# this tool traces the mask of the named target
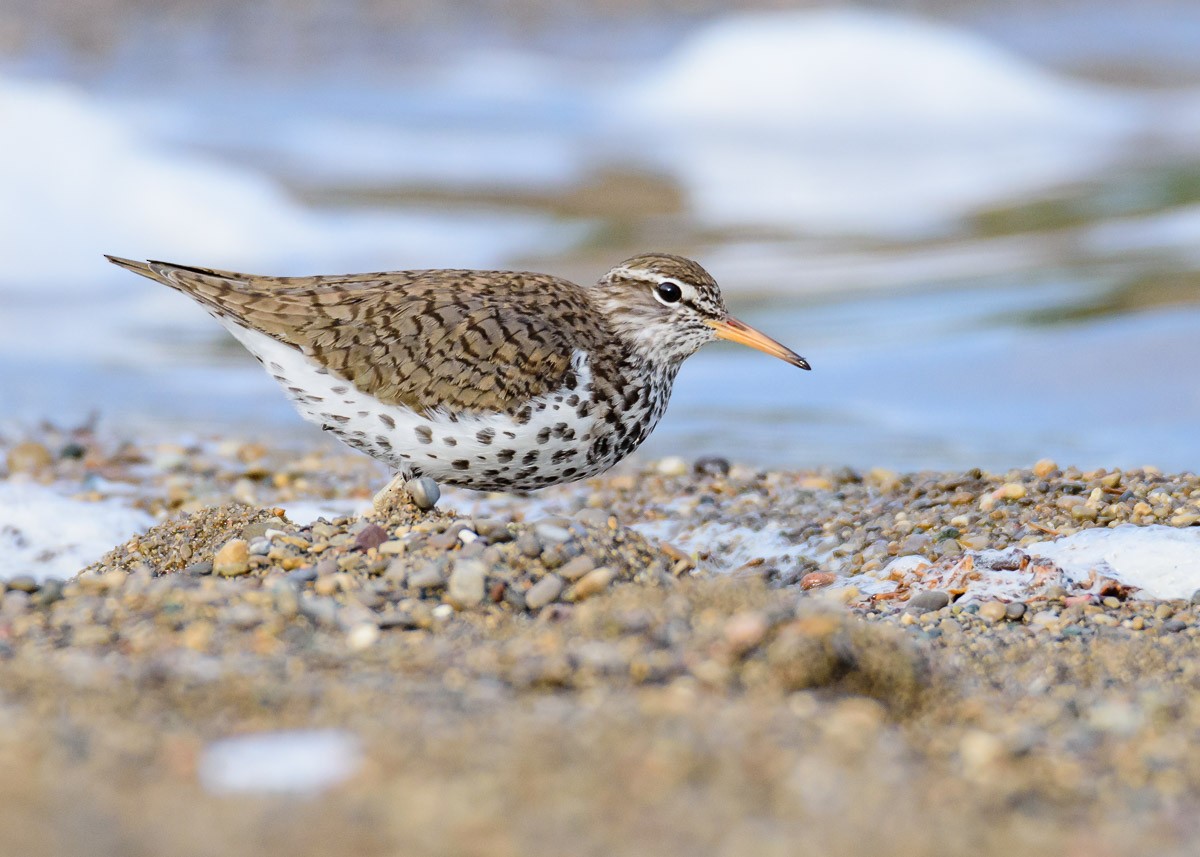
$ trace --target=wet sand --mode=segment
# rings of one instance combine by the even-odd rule
[[[0,602],[0,811],[8,854],[226,854],[253,845],[262,854],[954,854],[1191,853],[1200,783],[1197,609],[1188,601],[1139,601],[1132,592],[1031,591],[1019,609],[997,611],[966,595],[944,606],[926,590],[873,599],[851,580],[909,552],[946,562],[965,550],[1017,546],[1055,532],[1128,522],[1189,526],[1200,494],[1197,477],[1144,471],[1083,473],[1043,462],[1036,472],[928,474],[840,471],[765,473],[720,462],[665,462],[591,481],[566,499],[567,514],[546,514],[544,498],[493,498],[487,514],[458,515],[449,498],[427,513],[396,497],[378,513],[298,525],[280,511],[300,497],[364,503],[383,480],[370,462],[322,449],[285,454],[258,443],[140,446],[80,435],[51,435],[5,449],[9,479],[77,486],[80,497],[129,492],[163,520],[68,581],[12,579]],[[337,730],[356,741],[361,753],[340,782],[294,792],[238,791],[210,775],[213,743],[237,735],[313,727]],[[658,543],[627,524],[674,513],[694,532],[716,520],[779,524],[793,540],[824,533],[839,545],[818,561],[751,555],[720,574],[703,550]]]

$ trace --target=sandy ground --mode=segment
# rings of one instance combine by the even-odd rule
[[[342,518],[300,526],[277,511],[296,495],[366,498],[379,479],[370,465],[324,453],[278,455],[255,444],[140,448],[78,435],[7,446],[7,478],[104,492],[124,483],[164,520],[69,581],[11,580],[0,605],[0,801],[4,854],[262,854],[663,855],[1192,853],[1200,783],[1197,610],[1191,603],[1061,591],[1032,591],[1019,610],[991,612],[965,595],[945,606],[897,598],[864,599],[844,578],[911,548],[938,562],[967,545],[1008,548],[1055,528],[1102,526],[1130,519],[1186,522],[1200,493],[1196,477],[1049,468],[1004,474],[764,473],[712,462],[629,471],[588,483],[573,514],[521,520],[519,497],[491,518],[459,516],[445,502],[427,513],[398,496],[370,519]],[[844,541],[853,553],[789,571],[766,557],[718,575],[700,554],[645,538],[621,521],[672,497],[712,497],[684,515],[734,517],[755,494],[768,515],[805,514],[796,531],[858,523]],[[342,776],[322,786],[243,790],[212,774],[213,747],[230,737],[293,729],[333,729],[356,746]],[[1109,495],[1094,513],[1082,503],[1107,479]]]

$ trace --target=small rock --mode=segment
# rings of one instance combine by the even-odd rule
[[[586,555],[580,555],[568,561],[557,570],[557,574],[565,580],[573,582],[578,580],[595,568],[594,561]]]
[[[370,523],[359,532],[354,541],[353,548],[362,551],[366,551],[373,548],[377,548],[389,539],[388,532],[378,524]]]
[[[597,508],[586,508],[579,511],[575,516],[576,520],[586,526],[599,528],[608,527],[610,520],[616,520],[610,511]]]
[[[745,611],[736,614],[726,621],[724,628],[724,637],[731,652],[736,656],[740,657],[758,646],[764,639],[770,626],[768,620],[762,613],[755,611]]]
[[[228,541],[213,557],[213,573],[222,576],[230,577],[244,574],[249,571],[249,553],[247,541],[239,538]]]
[[[19,591],[29,593],[33,593],[37,592],[39,588],[39,584],[32,576],[26,575],[19,575],[7,580],[7,587],[9,591]]]
[[[377,624],[370,622],[362,622],[351,628],[346,637],[347,646],[353,651],[362,651],[373,645],[380,637],[380,630]]]
[[[564,581],[556,575],[548,574],[542,578],[527,591],[524,596],[525,605],[529,610],[534,611],[538,610],[557,599],[564,589]]]
[[[442,571],[435,563],[426,563],[409,572],[407,579],[407,585],[412,588],[429,589],[443,586],[445,582]]]
[[[430,511],[435,507],[440,497],[440,489],[435,480],[429,477],[420,477],[420,478],[408,481],[405,486],[407,491],[417,508],[423,511]]]
[[[192,563],[184,568],[183,574],[189,576],[204,576],[213,574],[213,562],[209,560]]]
[[[724,477],[729,474],[731,467],[730,462],[723,457],[705,456],[696,460],[693,466],[694,472],[698,475],[708,475]]]
[[[1182,631],[1188,627],[1187,622],[1179,619],[1171,618],[1162,623],[1162,629],[1164,632],[1175,633]]]
[[[1011,602],[1006,607],[1006,618],[1011,621],[1017,621],[1022,619],[1026,612],[1026,605],[1022,602]]]
[[[1191,594],[1190,603],[1193,605],[1200,605],[1200,588]]]
[[[668,476],[684,476],[688,471],[688,467],[686,462],[683,458],[676,456],[670,456],[659,461],[656,468],[661,475]]]
[[[574,585],[569,593],[570,601],[580,601],[593,596],[605,590],[616,577],[615,571],[606,567],[601,567],[587,573]]]
[[[1006,605],[999,601],[990,601],[983,604],[979,607],[978,614],[981,618],[994,623],[1005,619],[1007,615]]]
[[[1033,472],[1038,478],[1045,479],[1054,473],[1058,468],[1056,462],[1051,459],[1046,458],[1040,460],[1033,465]]]
[[[559,525],[545,522],[540,522],[534,525],[534,531],[538,539],[543,543],[548,543],[552,544],[565,542],[571,539],[571,534],[569,530]]]
[[[909,600],[905,607],[905,611],[914,614],[921,614],[942,609],[950,603],[950,594],[940,590],[926,590],[915,594]]]
[[[297,585],[302,585],[309,582],[315,581],[319,576],[316,566],[305,566],[296,569],[285,575],[285,579]]]
[[[836,581],[837,577],[835,574],[828,572],[810,572],[801,577],[799,584],[801,589],[805,591],[830,585]]]
[[[994,492],[994,496],[999,499],[1008,500],[1020,500],[1026,496],[1026,488],[1021,483],[1010,482],[1002,485]]]
[[[472,530],[487,541],[498,544],[511,541],[515,537],[505,521],[493,519],[477,519],[472,522]]]
[[[23,441],[10,448],[7,455],[7,466],[10,473],[29,473],[38,471],[48,467],[53,463],[53,454],[43,445],[34,441]]]
[[[468,559],[455,562],[449,577],[446,595],[446,600],[461,610],[478,604],[485,599],[485,578],[486,568],[482,562]]]

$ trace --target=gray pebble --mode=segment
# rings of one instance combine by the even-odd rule
[[[585,508],[576,514],[577,521],[587,526],[599,528],[608,526],[609,519],[613,517],[611,513],[605,510],[596,508]]]
[[[39,588],[39,584],[32,576],[26,575],[19,575],[12,578],[7,581],[7,588],[11,591],[17,591],[29,593],[37,592]]]
[[[472,522],[472,529],[485,540],[494,543],[502,543],[510,541],[515,537],[506,522],[494,519],[478,519]]]
[[[307,566],[295,569],[285,575],[285,579],[297,585],[301,585],[316,580],[319,575],[316,566]]]
[[[213,564],[211,560],[205,560],[199,562],[193,563],[189,565],[183,570],[183,574],[189,576],[202,576],[211,575],[213,571]]]
[[[572,537],[571,531],[555,522],[553,523],[547,521],[543,521],[534,525],[534,531],[539,539],[544,543],[559,543],[567,541]]]
[[[423,511],[433,510],[440,498],[440,489],[435,480],[429,477],[420,477],[420,478],[408,481],[405,487],[416,506]]]
[[[564,589],[564,581],[555,574],[548,574],[535,583],[525,594],[525,603],[529,610],[538,610],[557,599]]]
[[[473,559],[461,559],[455,562],[449,576],[446,594],[446,600],[461,609],[473,606],[483,601],[485,593],[485,578],[486,568],[481,561]]]
[[[269,553],[271,546],[270,540],[264,537],[260,536],[250,541],[248,545],[248,552],[252,555],[265,556]]]
[[[532,533],[527,531],[522,533],[516,540],[516,546],[519,552],[524,556],[531,559],[536,558],[542,553],[542,547],[536,536]]]
[[[926,590],[918,593],[911,597],[905,607],[905,611],[910,613],[921,614],[942,609],[950,603],[950,594],[940,590]]]
[[[310,619],[314,624],[334,627],[338,627],[338,604],[333,598],[305,594],[300,597],[299,609],[301,614]]]
[[[1021,620],[1026,612],[1026,605],[1021,602],[1011,602],[1006,607],[1006,618],[1011,621]]]
[[[1162,628],[1164,632],[1176,633],[1182,631],[1188,627],[1188,625],[1185,621],[1178,619],[1169,619],[1163,623]]]
[[[408,574],[407,583],[409,587],[425,589],[437,588],[443,586],[445,582],[442,570],[438,565],[430,562],[426,563],[414,569]]]
[[[1200,605],[1200,588],[1191,594],[1190,603],[1193,605]]]

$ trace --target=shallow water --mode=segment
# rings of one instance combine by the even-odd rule
[[[860,12],[720,21],[641,63],[568,59],[515,49],[470,51],[375,77],[320,67],[286,77],[253,71],[155,81],[131,72],[57,83],[0,69],[0,110],[26,118],[5,140],[10,155],[0,167],[0,228],[7,237],[0,283],[0,423],[75,422],[96,414],[111,427],[168,433],[186,430],[311,436],[267,377],[200,311],[178,296],[104,265],[102,251],[277,273],[443,266],[514,267],[553,271],[587,282],[622,258],[652,247],[694,255],[718,275],[734,313],[805,354],[815,368],[808,374],[734,347],[710,346],[684,367],[667,417],[644,449],[647,454],[719,454],[769,465],[849,464],[904,468],[1007,467],[1049,455],[1066,464],[1197,469],[1200,397],[1200,160],[1190,144],[1200,126],[1200,91],[1108,87],[1042,68],[967,30]],[[741,90],[695,97],[690,89],[741,56]],[[863,56],[886,57],[892,68],[863,63]]]

